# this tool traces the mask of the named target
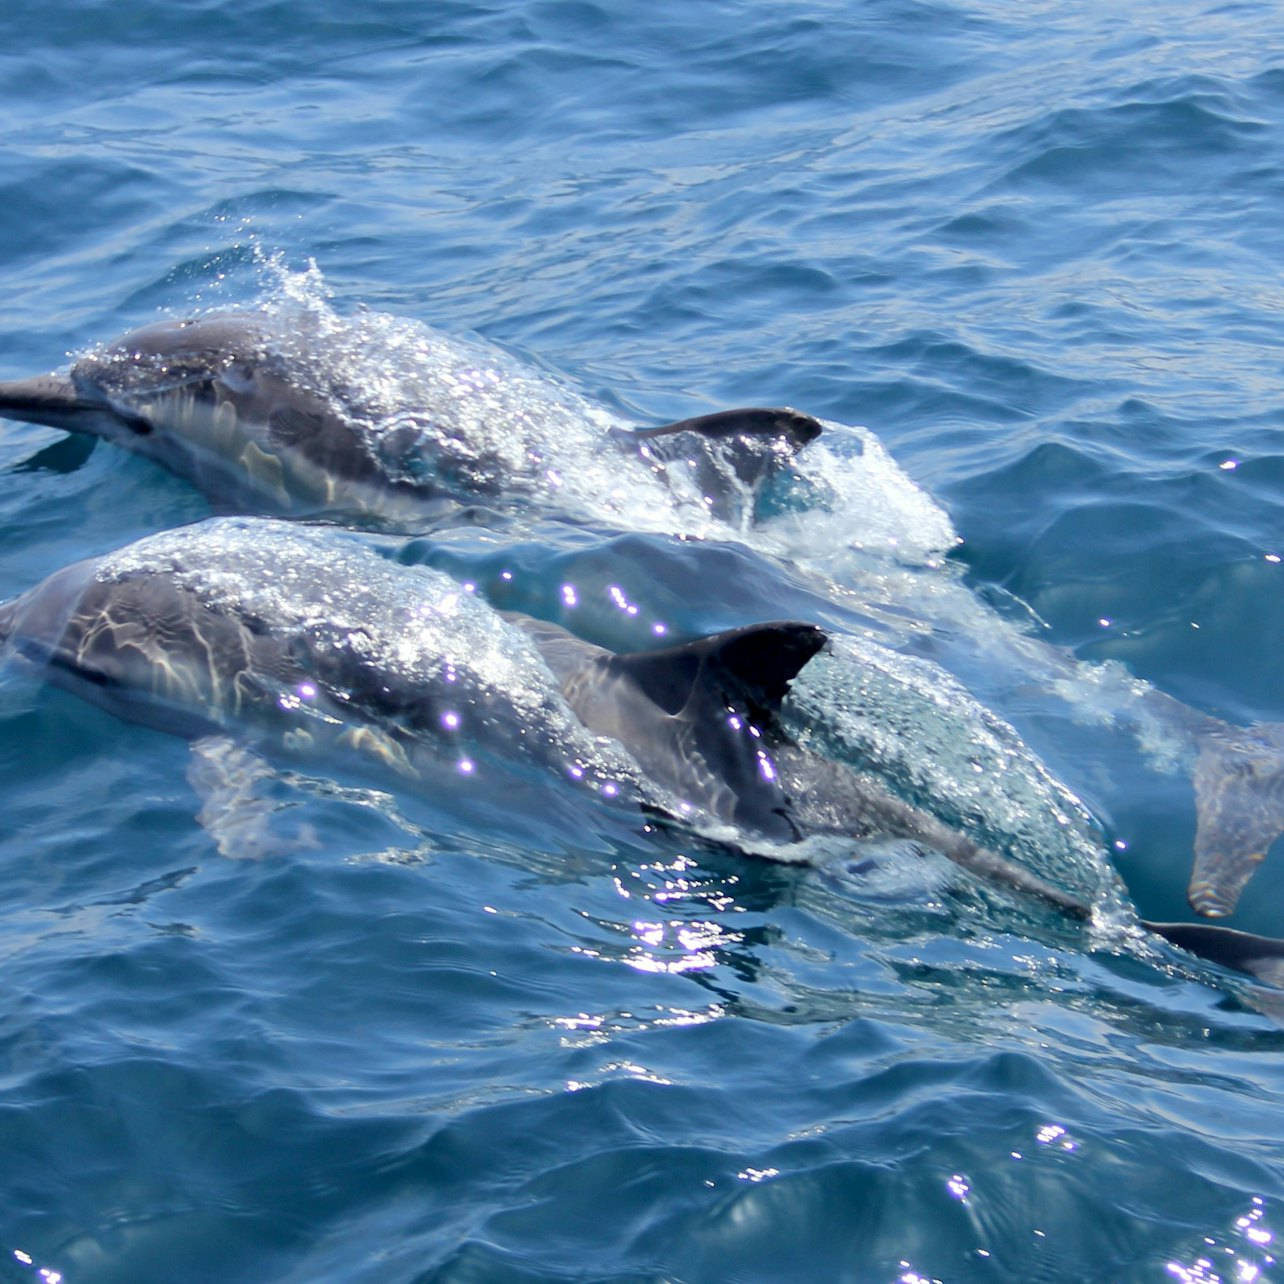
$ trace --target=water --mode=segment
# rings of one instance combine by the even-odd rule
[[[904,751],[900,779],[1053,863],[1112,859],[1143,915],[1182,918],[1194,823],[1186,742],[1139,711],[1133,676],[1202,711],[1242,723],[1283,719],[1279,305],[1284,99],[1275,10],[1264,4],[923,4],[487,5],[433,6],[61,4],[0,15],[2,376],[33,373],[169,311],[295,303],[496,343],[624,422],[660,422],[732,404],[788,404],[876,435],[812,473],[845,480],[847,501],[673,552],[656,509],[447,532],[385,553],[470,578],[504,604],[554,616],[577,585],[584,630],[623,647],[661,623],[678,634],[799,614],[845,630],[868,667],[817,704],[837,741],[888,750],[888,725],[989,745],[975,791],[944,753]],[[300,765],[265,782],[280,844],[260,860],[228,860],[198,819],[184,742],[131,726],[7,670],[1,678],[0,1280],[69,1280],[1270,1280],[1284,1179],[1284,1034],[1222,975],[1132,942],[1118,919],[1095,934],[937,868],[887,866],[881,880],[771,865],[626,825],[600,808],[455,809],[448,797],[402,805]],[[11,596],[69,562],[208,514],[193,488],[140,459],[7,422],[0,426],[0,595]],[[1232,922],[1279,936],[1284,864],[1266,863]],[[1066,824],[1039,828],[1055,798]]]

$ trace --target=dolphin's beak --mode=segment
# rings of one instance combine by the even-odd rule
[[[101,402],[85,399],[68,376],[46,375],[24,379],[0,382],[0,417],[38,424],[73,432],[85,432],[100,436],[93,423],[103,415],[105,408]]]

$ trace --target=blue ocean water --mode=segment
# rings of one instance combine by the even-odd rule
[[[896,709],[905,777],[963,808],[962,777],[942,755],[958,729],[977,755],[988,708],[1029,752],[988,758],[981,821],[1051,858],[1029,801],[1082,800],[1089,846],[1114,863],[1144,916],[1181,919],[1195,825],[1188,761],[1131,710],[1130,677],[1231,723],[1282,721],[1284,386],[1277,323],[1284,201],[1284,78],[1276,11],[1268,4],[934,3],[483,4],[91,3],[0,13],[0,377],[32,374],[157,316],[300,297],[341,315],[482,336],[630,421],[660,422],[733,404],[788,404],[874,434],[856,471],[824,519],[674,549],[649,510],[425,539],[387,553],[477,581],[502,604],[550,614],[571,582],[599,606],[576,623],[623,647],[638,619],[687,633],[798,614],[850,630]],[[635,832],[592,810],[455,809],[449,797],[398,808],[312,780],[279,780],[280,817],[303,817],[311,838],[255,860],[228,860],[199,820],[186,743],[112,718],[6,668],[0,678],[0,1279],[247,1281],[1271,1280],[1284,1185],[1284,1033],[1228,977],[932,875],[873,885]],[[11,597],[66,563],[208,514],[194,488],[143,460],[29,425],[0,423],[0,596]],[[1280,937],[1284,865],[1266,861],[1231,923]]]

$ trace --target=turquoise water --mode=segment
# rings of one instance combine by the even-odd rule
[[[1277,323],[1284,230],[1284,76],[1276,10],[1265,4],[800,3],[439,5],[54,4],[0,14],[0,377],[32,374],[166,312],[287,302],[487,339],[629,421],[660,422],[731,404],[787,404],[872,433],[858,459],[815,464],[830,506],[675,548],[645,496],[609,524],[600,512],[382,545],[389,556],[444,568],[508,605],[554,615],[572,583],[586,606],[572,623],[620,647],[657,621],[680,634],[799,614],[847,633],[846,670],[814,699],[836,742],[873,743],[908,784],[1062,870],[1112,858],[1143,915],[1182,918],[1195,818],[1184,750],[1137,714],[1128,673],[1194,708],[1239,723],[1282,720],[1284,383]],[[256,1281],[1266,1280],[1277,1277],[1274,1234],[1284,1193],[1284,1034],[1224,975],[925,870],[863,882],[848,871],[786,868],[635,828],[523,778],[480,807],[327,787],[323,776],[276,781],[280,847],[257,860],[228,860],[198,818],[185,743],[105,715],[7,668],[0,676],[0,1280]],[[0,423],[0,597],[20,592],[62,565],[209,513],[192,487],[142,460],[32,426]],[[1232,923],[1280,937],[1283,862],[1263,866]],[[973,794],[949,748],[965,742],[992,788]],[[1054,803],[1072,815],[1073,842],[1039,822]]]

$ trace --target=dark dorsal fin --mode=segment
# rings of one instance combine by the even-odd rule
[[[801,412],[786,408],[742,408],[726,410],[654,427],[633,430],[626,435],[642,439],[651,439],[689,431],[713,439],[743,435],[784,440],[794,450],[800,449],[821,434],[823,428],[818,420]]]
[[[616,656],[608,662],[613,672],[626,673],[656,705],[672,716],[686,710],[698,688],[714,687],[722,697],[744,699],[749,715],[757,722],[770,725],[795,675],[828,642],[827,635],[816,625],[797,622],[778,622],[738,628],[662,650]]]
[[[1205,924],[1142,922],[1144,927],[1197,956],[1225,967],[1249,975],[1274,986],[1284,988],[1284,940],[1256,935],[1230,928]]]

